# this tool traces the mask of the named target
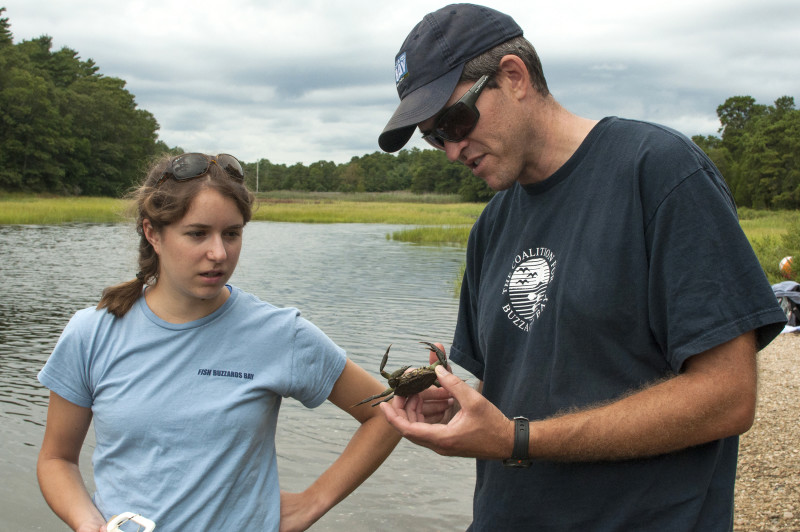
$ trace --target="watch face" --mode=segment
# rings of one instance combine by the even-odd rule
[[[515,459],[511,458],[504,460],[502,462],[505,467],[518,468],[526,468],[531,465],[531,461],[528,459]]]

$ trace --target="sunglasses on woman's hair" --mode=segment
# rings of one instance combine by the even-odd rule
[[[219,154],[215,157],[209,157],[208,155],[200,153],[188,153],[174,157],[158,181],[155,186],[158,187],[168,178],[172,178],[177,181],[184,181],[193,179],[206,174],[212,163],[217,164],[221,168],[232,178],[238,181],[244,181],[244,172],[240,162],[234,156],[227,154]]]
[[[460,142],[472,132],[477,124],[480,114],[475,104],[481,92],[489,80],[489,75],[484,75],[454,104],[441,112],[435,120],[433,128],[428,132],[423,132],[423,139],[435,148],[445,150],[444,142]]]

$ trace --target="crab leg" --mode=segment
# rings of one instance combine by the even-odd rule
[[[391,394],[390,396],[385,399],[384,399],[373,404],[370,406],[374,407],[381,403],[386,402],[387,402],[393,398],[395,394]]]
[[[388,395],[393,394],[394,390],[392,388],[388,388],[381,393],[367,398],[351,406],[350,408],[361,405],[375,399],[387,396]],[[384,400],[384,401],[388,401],[394,396],[392,395]],[[378,404],[383,401],[379,401],[379,402],[375,404]],[[371,405],[374,406],[376,405]]]
[[[434,351],[438,358],[438,362],[436,362],[429,367],[433,368],[440,364],[447,367],[447,360],[444,351],[434,344],[429,342],[421,341],[420,343],[427,345],[431,351]]]
[[[390,378],[390,374],[384,371],[386,364],[387,364],[389,351],[392,345],[391,343],[387,348],[387,349],[382,359],[379,370],[381,374],[384,378]]]

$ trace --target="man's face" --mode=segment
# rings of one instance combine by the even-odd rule
[[[469,167],[476,176],[484,180],[492,189],[497,191],[510,188],[521,175],[522,167],[518,157],[514,155],[519,149],[518,142],[514,142],[512,132],[516,122],[512,111],[507,105],[509,101],[501,79],[495,88],[484,88],[479,97],[474,104],[480,115],[474,128],[467,136],[458,141],[443,141],[444,150],[449,160],[454,162],[458,161]],[[433,117],[417,125],[424,135],[430,133],[438,126],[437,120],[455,104],[474,86],[476,82],[469,81],[458,84],[444,108]]]

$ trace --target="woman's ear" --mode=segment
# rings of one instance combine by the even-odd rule
[[[147,240],[151,245],[157,254],[160,254],[160,232],[155,229],[149,219],[144,219],[142,222],[142,227],[144,235]]]

